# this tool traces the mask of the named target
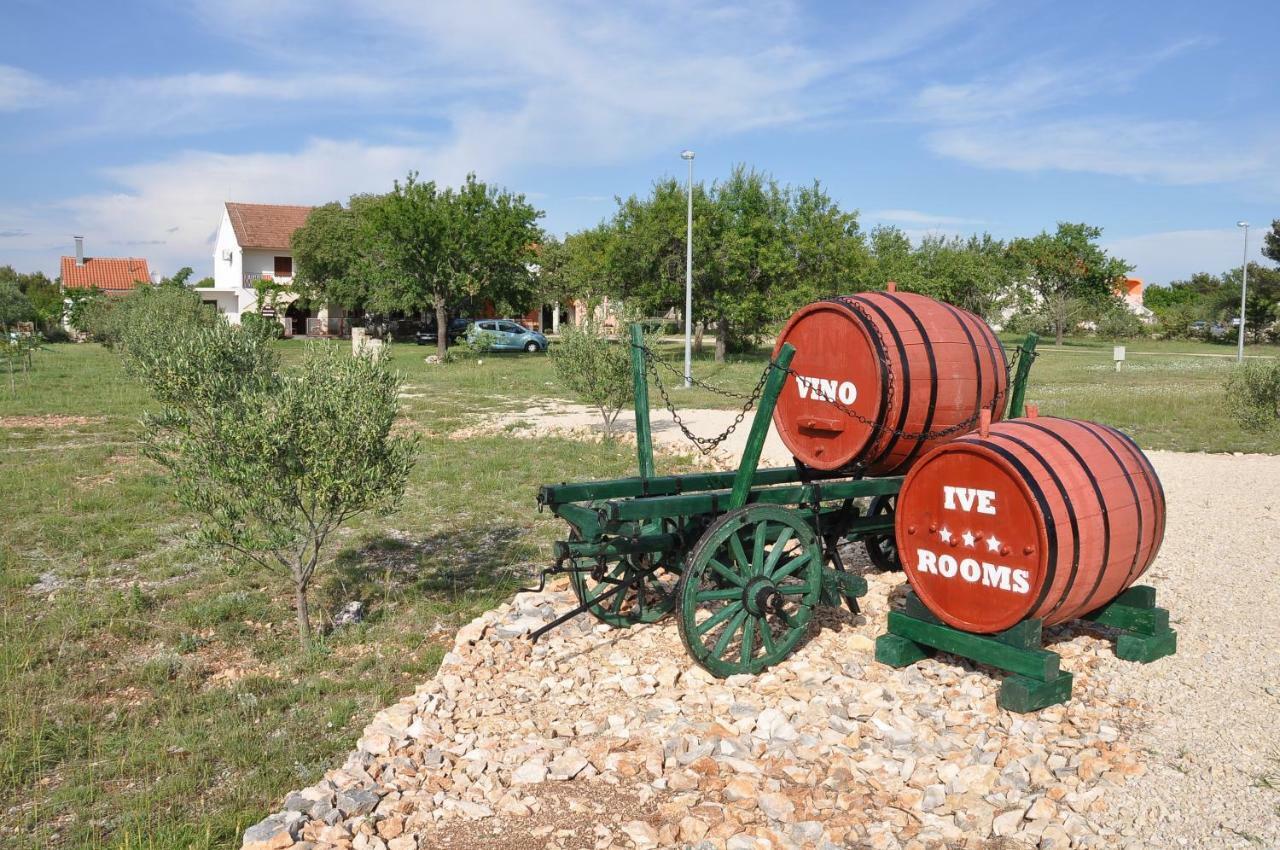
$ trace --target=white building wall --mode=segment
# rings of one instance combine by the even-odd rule
[[[240,288],[242,278],[241,251],[225,207],[215,242],[213,256],[215,289],[224,290],[232,290]]]

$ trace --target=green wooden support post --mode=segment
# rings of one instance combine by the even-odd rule
[[[655,471],[649,405],[643,327],[638,323],[633,323],[630,328],[631,346],[631,361],[634,385],[634,403],[636,426],[637,453],[640,478],[653,478]]]
[[[1029,372],[1034,359],[1034,354],[1038,340],[1038,335],[1033,332],[1028,334],[1019,350],[1020,354],[1010,390],[1008,409],[1005,418],[1009,419],[1021,417],[1024,412],[1024,402]]]
[[[795,354],[795,348],[788,343],[784,343],[766,381],[738,471],[735,477],[728,506],[730,510],[743,507],[752,487],[765,440],[768,434],[777,400],[788,376],[787,370]]]

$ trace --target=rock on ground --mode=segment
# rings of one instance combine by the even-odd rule
[[[1179,631],[1180,654],[1146,666],[1117,661],[1105,630],[1073,625],[1050,629],[1052,645],[1076,680],[1073,701],[1029,715],[1007,713],[995,705],[999,676],[943,654],[898,671],[873,662],[871,640],[882,631],[890,601],[902,591],[902,576],[872,574],[862,616],[821,608],[809,638],[790,659],[761,675],[718,681],[688,661],[673,621],[618,632],[580,620],[530,646],[523,634],[573,603],[565,588],[519,597],[463,627],[435,677],[373,719],[346,762],[316,785],[288,796],[282,811],[245,833],[245,847],[371,850],[494,847],[650,848],[1018,848],[1269,847],[1280,838],[1276,720],[1280,689],[1274,570],[1280,535],[1280,459],[1154,454],[1171,506],[1165,548],[1148,577]]]

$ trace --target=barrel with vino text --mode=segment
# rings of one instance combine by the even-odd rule
[[[774,357],[785,342],[797,349],[791,367],[795,377],[783,388],[773,416],[780,438],[798,461],[814,469],[855,471],[870,475],[900,474],[932,448],[974,429],[981,410],[990,410],[994,419],[1001,419],[1008,382],[1007,360],[1002,346],[988,325],[971,312],[921,295],[895,292],[891,283],[889,291],[843,296],[809,304],[795,313],[779,335]]]
[[[1040,618],[1047,626],[1078,617],[1112,601],[1142,575],[1157,555],[1165,529],[1165,496],[1152,465],[1132,440],[1115,429],[1092,422],[1039,416],[992,424],[987,434],[970,434],[938,448],[920,460],[905,479],[898,498],[895,527],[898,550],[909,581],[922,602],[939,618],[955,628],[978,633],[999,632],[1029,618]]]

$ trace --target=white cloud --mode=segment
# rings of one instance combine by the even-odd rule
[[[1195,184],[1234,181],[1252,178],[1274,181],[1277,176],[1274,159],[1264,153],[1246,150],[1214,138],[1193,122],[1134,121],[1120,117],[1082,117],[1078,119],[1021,125],[994,124],[943,128],[926,134],[926,143],[934,152],[981,167],[1030,172],[1053,170],[1094,173],[1160,181],[1172,184]]]
[[[1244,247],[1243,234],[1237,226],[1228,228],[1166,231],[1105,240],[1103,245],[1110,254],[1122,258],[1135,266],[1134,275],[1149,283],[1166,284],[1174,280],[1185,279],[1195,272],[1204,271],[1216,274],[1240,266]],[[1266,262],[1261,255],[1261,234],[1257,228],[1250,230],[1249,260],[1255,262]]]
[[[939,155],[984,168],[1027,172],[1058,171],[1101,174],[1180,185],[1258,180],[1273,190],[1280,187],[1280,156],[1275,155],[1277,133],[1256,128],[1245,134],[1259,141],[1241,145],[1238,134],[1225,134],[1191,118],[1157,119],[1137,114],[1102,114],[1074,106],[1102,94],[1111,97],[1131,89],[1139,78],[1172,59],[1207,43],[1204,39],[1189,39],[1151,50],[1118,57],[1057,58],[1023,62],[961,82],[932,83],[923,87],[903,110],[904,119],[925,125],[924,145]]]
[[[6,65],[0,65],[0,111],[13,111],[45,105],[59,99],[63,93],[58,87],[36,75],[17,67]]]
[[[56,273],[56,257],[70,250],[72,233],[86,234],[89,253],[106,256],[142,253],[151,263],[153,269],[168,274],[182,265],[192,264],[199,276],[208,273],[212,241],[224,200],[270,203],[315,204],[347,199],[353,193],[385,189],[413,168],[440,181],[457,183],[465,171],[424,148],[408,146],[369,146],[357,142],[314,139],[295,152],[232,155],[197,151],[185,152],[158,162],[109,169],[108,176],[118,185],[118,191],[74,197],[47,207],[0,210],[0,225],[20,227],[24,234],[6,242],[6,251],[40,256],[38,267]]]
[[[935,226],[976,224],[983,224],[983,220],[979,219],[935,214],[922,211],[906,209],[888,209],[871,211],[864,214],[862,218],[893,223]]]

